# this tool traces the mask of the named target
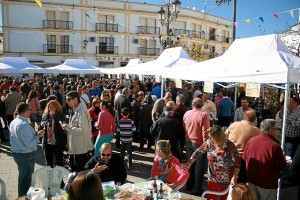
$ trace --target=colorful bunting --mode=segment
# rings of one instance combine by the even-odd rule
[[[58,5],[55,5],[55,8],[61,12],[63,11],[62,7]]]
[[[42,8],[43,6],[42,7],[42,2],[39,0],[35,0],[35,1],[38,5],[38,6]]]
[[[234,25],[237,29],[238,27],[238,22],[234,22]]]
[[[227,25],[223,25],[228,29],[229,29],[229,26]]]
[[[259,17],[259,18],[264,24],[264,20],[263,17]]]
[[[279,18],[278,14],[274,13],[276,14],[273,14],[274,17],[278,19]]]
[[[90,19],[90,15],[87,13],[85,13],[85,16]]]
[[[292,18],[294,18],[294,11],[292,10],[290,10],[288,11]]]
[[[250,27],[251,24],[251,20],[249,19],[247,19],[246,22]]]

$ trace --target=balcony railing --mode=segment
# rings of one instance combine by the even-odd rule
[[[117,24],[101,23],[96,23],[96,31],[100,31],[111,32],[118,32],[118,26]]]
[[[73,29],[73,23],[72,21],[68,21],[54,20],[43,20],[43,25],[44,29],[63,29],[68,30]]]
[[[99,54],[118,54],[118,46],[97,46],[96,49],[96,53]]]
[[[159,35],[160,33],[160,28],[158,27],[154,27],[142,26],[138,26],[138,34],[154,34]]]
[[[71,45],[64,45],[48,44],[44,44],[44,53],[73,53],[73,46]]]
[[[159,55],[160,53],[160,49],[158,48],[153,48],[139,47],[138,50],[138,54],[141,55]]]

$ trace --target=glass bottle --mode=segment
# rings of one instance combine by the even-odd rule
[[[48,187],[47,200],[52,200],[52,196],[50,187]]]

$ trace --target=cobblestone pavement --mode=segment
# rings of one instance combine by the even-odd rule
[[[0,156],[0,178],[5,182],[6,186],[6,192],[7,200],[15,200],[17,197],[18,172],[16,164],[12,158],[12,154],[10,150],[10,143],[2,143],[1,147]],[[145,149],[141,151],[138,144],[134,143],[133,156],[133,169],[128,172],[127,182],[135,183],[145,181],[145,179],[149,178],[152,164],[154,156],[154,149],[148,150],[150,149]],[[35,170],[39,169],[45,165],[45,161],[42,148],[38,145],[38,149],[35,153]],[[201,199],[201,197],[194,196],[189,194],[184,190],[180,190],[183,199],[193,199],[191,200]],[[118,151],[115,148],[114,151]]]

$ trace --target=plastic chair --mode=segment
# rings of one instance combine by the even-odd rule
[[[230,185],[226,190],[220,191],[219,192],[215,191],[208,190],[203,192],[202,195],[202,197],[200,198],[204,199],[205,197],[205,195],[210,194],[216,195],[220,196],[225,194],[229,192],[230,188]]]
[[[1,200],[4,199],[2,200],[6,199],[6,187],[4,182],[0,177],[0,183],[1,191],[0,198]]]
[[[32,181],[31,186],[34,187],[36,182],[36,179],[39,179],[41,186],[39,187],[44,189],[44,191],[48,191],[48,187],[50,188],[51,192],[51,193],[54,197],[57,194],[61,194],[60,188],[62,179],[67,178],[67,177],[70,172],[70,171],[62,167],[58,166],[54,167],[56,168],[52,168],[50,166],[44,167],[36,171],[32,174]]]

